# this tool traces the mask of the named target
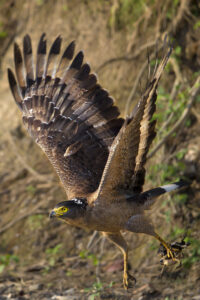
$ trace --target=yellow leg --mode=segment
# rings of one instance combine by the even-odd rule
[[[128,271],[128,248],[126,243],[120,232],[114,233],[110,233],[104,232],[103,234],[119,248],[122,252],[124,257],[124,265],[123,282],[124,288],[127,289],[130,287],[131,287],[130,281],[132,281],[136,282],[136,280]]]
[[[124,251],[122,250],[124,257],[124,267],[123,282],[124,288],[127,289],[130,287],[130,281],[134,281],[135,284],[136,282],[136,281],[135,277],[131,275],[128,271],[128,251]]]

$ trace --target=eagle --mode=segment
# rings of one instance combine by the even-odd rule
[[[155,68],[138,103],[130,114],[124,118],[120,117],[120,112],[113,99],[105,89],[98,83],[97,78],[91,71],[89,63],[83,63],[84,55],[81,50],[74,57],[75,47],[74,40],[67,46],[62,55],[60,55],[62,38],[58,35],[47,54],[46,34],[42,33],[37,48],[36,63],[34,64],[31,39],[28,34],[23,37],[23,52],[16,42],[14,45],[14,54],[15,74],[8,68],[8,79],[11,91],[17,105],[22,112],[23,123],[31,136],[45,153],[55,169],[63,185],[68,200],[58,203],[50,213],[51,218],[56,217],[63,220],[68,224],[101,232],[122,251],[124,259],[123,284],[125,289],[131,286],[131,281],[136,279],[128,272],[128,247],[122,235],[123,231],[148,234],[154,237],[162,244],[166,251],[168,259],[176,260],[177,255],[174,248],[162,239],[155,230],[151,221],[145,214],[145,210],[150,209],[156,198],[162,194],[182,187],[186,184],[181,181],[159,187],[143,192],[143,187],[145,179],[145,166],[148,151],[156,134],[155,130],[156,120],[151,119],[156,109],[157,88],[159,80],[172,51],[172,47],[167,45],[160,62]]]

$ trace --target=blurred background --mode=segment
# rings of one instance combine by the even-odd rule
[[[0,0],[0,189],[0,299],[58,299],[62,300],[87,299],[166,299],[200,299],[200,155],[200,2],[196,0],[109,0],[84,0],[63,0],[57,1],[49,0]],[[174,50],[159,85],[156,117],[158,134],[152,146],[147,164],[146,189],[173,182],[181,177],[192,180],[191,187],[176,193],[160,197],[152,211],[151,216],[160,234],[170,242],[181,241],[184,236],[192,245],[185,250],[181,269],[167,268],[160,277],[162,267],[159,262],[158,242],[147,236],[124,233],[130,249],[129,259],[131,271],[137,279],[137,286],[127,292],[122,289],[122,277],[123,261],[120,251],[98,234],[94,236],[92,232],[68,226],[58,221],[50,222],[48,216],[49,211],[57,203],[65,199],[65,194],[55,173],[44,155],[24,130],[21,120],[21,115],[14,102],[7,81],[7,67],[13,68],[13,42],[17,41],[21,46],[23,37],[27,32],[31,35],[34,50],[42,32],[47,32],[48,47],[60,33],[63,39],[63,49],[71,40],[76,40],[76,49],[85,51],[85,59],[96,73],[102,86],[107,89],[115,99],[123,114],[127,99],[131,97],[133,105],[137,102],[146,81],[147,67],[147,52],[150,56],[152,69],[155,63],[154,56],[156,47],[161,57],[164,38],[167,32],[173,44]]]

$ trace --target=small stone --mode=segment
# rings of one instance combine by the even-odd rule
[[[50,299],[55,300],[79,300],[80,298],[80,294],[79,296],[73,295],[69,295],[61,296],[55,295]]]
[[[71,288],[63,292],[64,295],[73,295],[75,293],[75,289],[73,288]]]
[[[29,286],[29,291],[33,292],[34,291],[41,290],[41,285],[39,284],[33,284]]]

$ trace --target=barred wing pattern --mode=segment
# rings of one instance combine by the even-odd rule
[[[83,64],[83,53],[81,50],[73,59],[75,47],[74,41],[66,48],[60,60],[59,64],[57,63],[60,52],[61,44],[61,39],[59,36],[53,43],[47,57],[45,34],[43,34],[40,39],[37,50],[36,67],[34,67],[31,41],[29,35],[25,35],[23,43],[23,56],[18,45],[15,42],[14,49],[15,68],[16,78],[10,68],[8,71],[8,77],[11,90],[17,104],[23,113],[23,122],[30,134],[44,151],[56,170],[65,188],[68,198],[71,198],[79,196],[83,197],[97,189],[108,157],[110,147],[115,137],[118,133],[124,121],[122,118],[118,118],[119,114],[118,108],[113,105],[113,99],[109,96],[107,91],[101,88],[94,74],[90,74],[90,67],[87,63]]]
[[[158,82],[171,53],[172,49],[173,48],[169,47],[157,69],[155,71],[153,77],[147,87],[141,99],[132,112],[131,118],[126,120],[120,131],[114,141],[110,150],[109,156],[102,177],[98,190],[93,199],[97,201],[116,201],[117,198],[120,199],[120,195],[138,194],[142,192],[145,176],[145,170],[144,166],[149,148],[156,134],[155,131],[156,120],[152,121],[152,117],[156,107],[155,103],[157,96],[156,91]],[[135,197],[135,201],[137,201],[138,197]]]

